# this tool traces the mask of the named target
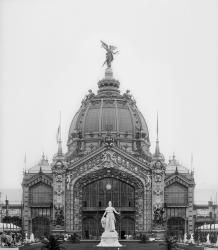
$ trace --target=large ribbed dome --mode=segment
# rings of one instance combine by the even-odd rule
[[[71,134],[77,132],[75,131],[80,131],[84,134],[104,132],[108,131],[122,133],[128,133],[133,135],[137,131],[143,132],[144,136],[148,135],[148,131],[146,123],[143,117],[140,112],[129,104],[126,100],[118,99],[107,99],[103,98],[101,99],[93,98],[85,108],[82,107],[75,115],[71,124],[69,133]]]
[[[99,89],[96,96],[90,89],[89,93],[82,102],[82,104],[79,110],[73,118],[69,131],[68,147],[75,141],[81,140],[84,142],[90,143],[91,141],[95,142],[102,139],[109,132],[114,138],[121,142],[131,142],[134,140],[140,140],[144,142],[145,151],[148,151],[149,146],[150,146],[148,129],[144,118],[137,108],[134,100],[128,91],[122,95],[120,94],[119,87],[119,82],[113,78],[112,71],[110,68],[106,69],[105,78],[98,82]]]

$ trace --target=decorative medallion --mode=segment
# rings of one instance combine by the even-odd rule
[[[106,186],[107,191],[108,190],[111,190],[112,187],[111,184],[108,183]]]

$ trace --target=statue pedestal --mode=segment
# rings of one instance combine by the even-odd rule
[[[96,246],[98,247],[121,247],[123,246],[119,243],[118,238],[118,234],[115,230],[114,232],[103,232],[103,234],[102,234],[100,243]]]
[[[161,240],[165,240],[166,235],[166,231],[163,226],[159,225],[155,225],[157,226],[154,226],[152,232],[155,236],[155,238]]]
[[[59,225],[55,225],[57,226],[54,226],[52,230],[52,234],[59,235],[62,233],[64,233],[64,231],[65,231],[63,227]]]

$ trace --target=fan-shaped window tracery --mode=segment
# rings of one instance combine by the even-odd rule
[[[83,207],[104,207],[108,206],[108,202],[111,201],[114,207],[133,207],[135,206],[134,201],[134,195],[135,191],[134,187],[124,182],[114,178],[103,178],[103,179],[95,181],[83,187]]]

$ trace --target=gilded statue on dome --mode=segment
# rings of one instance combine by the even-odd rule
[[[101,41],[102,46],[106,51],[106,59],[104,63],[103,62],[103,67],[106,63],[107,65],[108,66],[106,67],[111,68],[111,62],[113,61],[114,57],[113,55],[117,54],[119,52],[115,49],[117,49],[115,46],[111,45],[107,45],[105,42]]]

